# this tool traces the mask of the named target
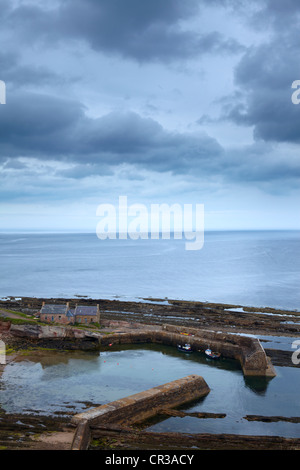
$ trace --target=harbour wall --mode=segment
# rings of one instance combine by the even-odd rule
[[[211,391],[202,376],[191,375],[186,377],[176,380],[104,405],[90,409],[85,412],[75,415],[72,419],[72,423],[77,426],[72,445],[72,450],[83,450],[88,448],[91,434],[91,426],[97,427],[118,426],[129,426],[143,421],[148,418],[154,416],[164,409],[173,408],[205,396]]]
[[[106,346],[110,344],[127,344],[150,343],[159,343],[176,347],[179,344],[189,343],[194,351],[204,352],[208,348],[220,352],[223,357],[231,358],[239,361],[245,376],[255,376],[276,377],[276,372],[271,362],[257,338],[216,332],[212,331],[192,328],[184,328],[171,325],[164,325],[159,329],[144,331],[137,331],[111,334],[101,338],[101,345]]]
[[[130,325],[121,332],[112,332],[90,331],[78,328],[53,325],[26,324],[21,325],[12,323],[9,328],[9,333],[16,337],[31,341],[45,347],[51,345],[58,348],[75,349],[97,349],[110,344],[124,344],[157,343],[178,347],[176,345],[188,342],[194,351],[203,351],[207,348],[220,352],[224,358],[232,358],[239,361],[245,376],[259,376],[272,377],[276,376],[276,372],[271,362],[257,338],[253,337],[194,328],[182,327],[166,324],[161,326],[137,328],[130,328]]]

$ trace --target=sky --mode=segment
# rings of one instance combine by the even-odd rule
[[[0,0],[0,79],[6,84],[6,103],[0,105],[0,231],[95,231],[98,222],[97,209],[102,204],[118,205],[119,197],[126,196],[129,204],[143,204],[149,208],[153,204],[204,204],[206,230],[300,229],[299,205],[300,199],[300,105],[292,103],[292,82],[300,80],[299,51],[300,3],[296,0],[190,0],[43,0]]]

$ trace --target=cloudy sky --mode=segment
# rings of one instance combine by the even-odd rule
[[[300,223],[300,106],[292,103],[292,82],[300,79],[299,52],[300,0],[150,0],[0,0],[0,79],[6,83],[6,105],[0,105],[0,162],[1,230],[96,230],[98,205],[110,203],[117,206],[119,196],[127,196],[129,204],[205,204],[205,229],[300,229]]]

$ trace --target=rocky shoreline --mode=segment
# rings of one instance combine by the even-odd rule
[[[38,298],[26,297],[20,298],[10,297],[5,300],[0,299],[0,308],[9,309],[31,314],[37,313],[40,309],[43,301],[50,303],[70,303],[70,308],[74,308],[77,303],[81,305],[92,305],[99,304],[101,315],[101,320],[135,322],[146,324],[160,324],[164,323],[201,328],[209,328],[217,330],[267,335],[288,336],[297,336],[300,332],[300,311],[282,310],[264,307],[257,308],[231,304],[222,304],[174,300],[156,299],[143,299],[139,302],[116,300],[82,298]]]
[[[235,305],[159,299],[144,299],[140,302],[114,300],[81,298],[53,298],[49,299],[29,297],[19,298],[11,297],[0,301],[0,309],[22,312],[23,314],[34,315],[40,310],[43,301],[51,303],[62,303],[69,302],[72,308],[78,303],[82,305],[92,305],[99,304],[101,313],[101,324],[116,330],[116,324],[134,328],[138,325],[161,325],[165,323],[173,325],[208,329],[239,334],[245,334],[266,336],[297,337],[300,333],[300,312],[263,307],[258,308]],[[263,341],[263,347],[275,366],[283,366],[296,367],[291,361],[291,352],[272,348],[268,348],[268,343]],[[64,348],[66,344],[57,342],[56,348]],[[39,347],[49,347],[48,342],[44,341]],[[81,347],[85,348],[83,342]],[[86,347],[90,347],[89,342]]]
[[[118,300],[92,299],[80,298],[80,305],[90,305],[99,304],[101,313],[101,328],[107,332],[126,331],[145,327],[149,329],[167,323],[171,325],[208,329],[212,331],[242,334],[288,337],[294,338],[300,335],[300,312],[295,312],[263,308],[258,309],[236,305],[227,305],[154,299],[144,299],[140,302],[126,302]],[[45,417],[30,415],[8,415],[0,409],[0,449],[24,449],[28,448],[41,449],[67,449],[74,431],[68,417]],[[92,449],[113,449],[157,448],[150,446],[163,445],[165,449],[190,448],[189,444],[179,435],[164,433],[162,441],[158,444],[158,436],[153,433],[143,432],[143,439],[140,443],[134,430],[128,431],[127,436],[114,429],[104,435],[99,429],[95,431],[100,440],[93,442]],[[89,337],[56,340],[44,338],[39,341],[29,336],[16,335],[12,337],[5,329],[5,322],[1,321],[0,337],[16,352],[33,348],[74,349],[91,349],[93,342],[93,333]],[[78,299],[46,299],[25,297],[27,298],[9,298],[0,300],[0,320],[8,317],[17,321],[21,312],[28,323],[32,321],[36,324],[35,314],[39,311],[43,301],[54,303],[64,303],[69,300],[71,306],[79,303]],[[248,436],[226,436],[226,448],[241,449],[300,449],[300,439],[290,439]],[[193,436],[194,446],[200,449],[223,449],[225,444],[222,436],[202,436]],[[291,361],[291,351],[264,348],[266,353],[272,360],[273,365],[295,367]],[[37,438],[31,437],[41,435],[44,428],[61,435],[60,442],[51,443],[51,439]],[[249,421],[267,419],[271,421],[285,420],[285,417],[270,417],[248,416]],[[291,417],[292,422],[299,423],[299,417]]]

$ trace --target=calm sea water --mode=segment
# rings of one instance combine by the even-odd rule
[[[70,297],[82,295],[94,298],[119,298],[125,300],[137,300],[150,297],[238,304],[248,306],[262,307],[266,306],[278,308],[296,310],[300,310],[300,231],[244,231],[242,232],[205,232],[204,247],[198,251],[189,251],[185,249],[185,239],[175,241],[172,235],[170,240],[99,240],[95,234],[0,234],[0,259],[1,263],[0,296]]]
[[[120,346],[102,353],[73,352],[67,353],[45,351],[42,356],[28,356],[19,362],[14,362],[7,365],[0,380],[0,406],[8,412],[45,414],[49,415],[57,413],[65,414],[83,411],[86,407],[85,402],[90,402],[89,407],[106,403],[191,374],[195,374],[203,376],[211,390],[207,396],[182,408],[188,412],[226,413],[226,418],[202,419],[192,417],[179,418],[173,417],[158,423],[149,423],[149,428],[153,431],[172,431],[196,433],[227,433],[257,435],[277,435],[287,437],[300,437],[300,424],[280,421],[275,423],[250,422],[245,419],[245,415],[280,416],[291,417],[300,416],[300,403],[298,398],[299,382],[299,369],[277,367],[277,375],[274,379],[256,378],[245,378],[238,362],[231,360],[210,361],[201,352],[188,355],[178,352],[174,347],[159,345]]]

